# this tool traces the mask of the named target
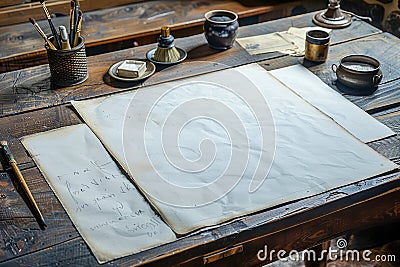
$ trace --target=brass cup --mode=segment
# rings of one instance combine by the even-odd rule
[[[313,62],[325,62],[327,58],[329,48],[330,40],[330,35],[329,33],[322,30],[311,30],[306,33],[305,52],[305,59],[306,59]]]

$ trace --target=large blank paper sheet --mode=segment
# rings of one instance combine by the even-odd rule
[[[378,121],[341,95],[335,91],[302,65],[296,65],[270,71],[271,74],[300,96],[305,100],[330,117],[356,137],[365,143],[370,142],[394,135],[396,134],[385,125]]]
[[[176,233],[183,234],[205,226],[217,224],[227,220],[289,201],[302,198],[377,175],[395,169],[396,165],[351,135],[334,121],[294,93],[257,64],[234,68],[179,81],[144,88],[132,93],[92,100],[73,102],[74,106],[103,143],[128,172],[137,185]],[[122,132],[110,134],[110,126]],[[126,100],[130,96],[132,101],[129,105]]]
[[[89,246],[100,263],[131,254],[175,240],[175,235],[171,230],[151,208],[149,204],[120,170],[97,138],[86,125],[81,124],[34,135],[22,138],[22,142],[34,159],[51,187],[57,196],[80,233]]]

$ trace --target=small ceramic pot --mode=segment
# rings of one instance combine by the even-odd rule
[[[371,57],[363,55],[350,55],[342,58],[338,67],[335,63],[332,66],[332,70],[336,73],[337,79],[340,83],[346,86],[356,89],[367,89],[376,88],[381,81],[383,76],[380,67],[380,63],[375,59]]]
[[[206,13],[205,16],[204,30],[206,38],[210,47],[219,50],[224,50],[228,49],[232,47],[234,42],[237,35],[237,31],[239,27],[238,20],[237,22],[238,17],[236,13],[230,11],[224,10],[213,10]]]

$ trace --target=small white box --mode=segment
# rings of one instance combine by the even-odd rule
[[[139,77],[145,73],[146,69],[146,63],[142,61],[130,60],[125,60],[122,64],[118,66],[117,71],[118,76],[123,77],[130,78],[134,78]]]

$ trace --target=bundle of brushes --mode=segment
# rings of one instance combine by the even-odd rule
[[[68,34],[65,26],[59,26],[59,31],[58,33],[53,23],[49,12],[47,8],[44,0],[40,0],[41,5],[47,18],[52,34],[53,40],[46,35],[37,22],[33,18],[29,18],[29,20],[34,26],[37,31],[40,35],[45,41],[49,48],[53,50],[69,50],[79,44],[79,40],[81,29],[82,21],[82,17],[83,13],[79,8],[79,0],[75,0],[71,1],[70,14],[70,33]]]
[[[180,58],[180,54],[174,44],[174,37],[170,34],[170,30],[168,26],[163,26],[161,29],[161,34],[158,39],[158,46],[154,54],[153,58],[155,61],[162,62],[175,62],[179,60]]]

